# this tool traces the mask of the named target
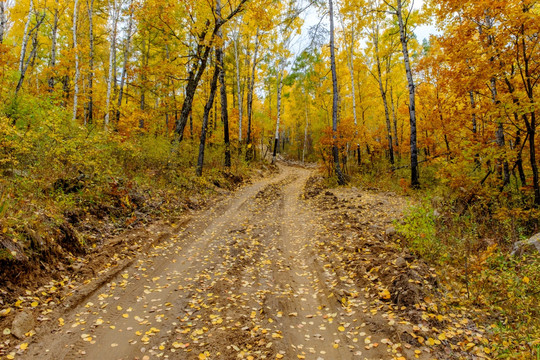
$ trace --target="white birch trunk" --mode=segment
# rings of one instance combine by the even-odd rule
[[[116,46],[117,30],[117,26],[119,14],[118,7],[115,0],[109,0],[108,4],[109,6],[109,16],[111,24],[110,35],[110,39],[109,66],[107,82],[106,105],[106,112],[104,122],[104,126],[107,130],[110,122],[110,109],[112,86],[114,73],[114,69],[116,61],[116,54],[115,50]]]
[[[274,147],[272,159],[272,164],[276,163],[277,152],[279,141],[280,120],[281,116],[282,80],[283,65],[284,61],[281,58],[279,66],[277,84],[277,112],[276,127],[274,141]]]
[[[4,39],[5,31],[6,18],[5,13],[5,1],[0,1],[0,44],[2,44]]]
[[[30,0],[30,6],[26,23],[24,29],[22,42],[21,47],[21,51],[19,61],[19,72],[21,73],[23,72],[25,56],[26,56],[26,50],[28,45],[29,37],[29,29],[31,21],[32,16],[34,11],[34,4],[33,0]]]
[[[79,88],[78,83],[80,75],[79,63],[79,59],[77,45],[77,27],[78,5],[78,0],[75,0],[74,4],[73,13],[73,24],[72,29],[73,43],[73,47],[75,54],[75,68],[74,87],[74,91],[73,112],[72,119],[75,123],[77,116],[77,111]]]
[[[406,72],[407,82],[408,80],[409,96],[410,130],[411,168],[411,187],[419,187],[418,157],[417,140],[415,91],[416,91],[414,80],[412,74],[408,49],[408,40],[406,32],[406,26],[403,17],[403,0],[397,0],[397,7],[396,12],[400,33],[400,39],[402,46],[402,50]]]
[[[119,91],[117,106],[118,108],[116,114],[116,121],[118,122],[120,114],[119,110],[121,105],[124,90],[124,86],[127,72],[127,66],[129,57],[132,32],[133,24],[133,17],[134,13],[133,4],[133,0],[130,0],[130,13],[129,17],[128,24],[127,34],[124,47],[124,60],[121,75]]]
[[[240,34],[239,29],[237,35],[234,41],[235,58],[236,66],[237,89],[238,104],[239,118],[239,142],[242,143],[242,131],[243,111],[242,113],[243,108],[243,104],[241,90],[240,79],[239,56],[239,49],[238,51]]]

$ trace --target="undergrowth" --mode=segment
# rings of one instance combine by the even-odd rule
[[[224,167],[224,149],[221,145],[208,144],[205,159],[204,177],[196,177],[194,168],[198,147],[198,139],[188,137],[181,143],[175,142],[168,136],[144,132],[127,135],[113,131],[107,131],[92,125],[81,126],[72,122],[67,111],[46,101],[37,101],[30,107],[19,108],[10,117],[0,116],[0,265],[2,269],[0,281],[9,281],[14,269],[31,270],[79,254],[85,254],[88,249],[99,247],[107,237],[129,227],[166,215],[172,215],[187,208],[197,207],[207,197],[222,188],[231,189],[238,185],[250,170],[243,156],[234,156],[231,170]]]
[[[496,181],[482,185],[474,179],[459,179],[459,186],[454,179],[449,180],[438,176],[438,166],[423,166],[422,189],[411,190],[407,180],[408,169],[389,171],[388,163],[380,163],[352,170],[351,185],[371,189],[394,192],[411,197],[411,205],[403,219],[394,225],[401,238],[402,245],[437,269],[443,281],[441,292],[441,301],[461,309],[468,308],[477,321],[490,329],[493,357],[504,359],[540,359],[540,256],[534,251],[521,255],[511,255],[512,247],[518,241],[526,239],[538,231],[540,211],[523,206],[524,196],[516,185],[509,185],[505,192],[501,192]]]

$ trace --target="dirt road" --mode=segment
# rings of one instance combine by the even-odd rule
[[[383,319],[367,310],[368,296],[355,286],[352,280],[340,278],[317,252],[317,238],[325,229],[318,212],[301,197],[304,185],[311,174],[310,170],[283,166],[279,175],[244,187],[232,197],[210,210],[202,211],[176,235],[144,254],[131,266],[103,286],[79,306],[58,320],[58,327],[29,346],[24,358],[29,359],[273,359],[391,359],[397,356],[385,342],[391,335],[375,325]]]

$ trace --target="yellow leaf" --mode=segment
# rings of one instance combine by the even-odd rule
[[[281,359],[285,356],[281,354],[276,354],[276,359]]]
[[[36,301],[35,301],[31,303],[31,307],[36,307],[40,304]]]
[[[9,328],[5,328],[3,331],[4,336],[5,335],[9,335],[11,334],[11,330]]]
[[[529,284],[530,280],[526,275],[522,280],[524,283]]]
[[[124,318],[129,318],[129,314],[126,313],[121,316]]]
[[[430,346],[434,346],[435,344],[435,340],[432,338],[428,338],[427,340],[427,344]]]
[[[386,289],[385,289],[379,293],[380,297],[383,299],[387,300],[391,298],[391,296],[390,292]]]
[[[206,355],[204,353],[200,353],[198,356],[199,360],[204,360],[206,359]]]
[[[333,348],[337,349],[339,346],[339,344],[335,343],[333,344]]]
[[[345,327],[341,326],[339,326],[338,329],[340,332],[344,332],[345,331]]]
[[[28,348],[28,343],[23,343],[20,345],[20,349],[24,351],[25,350]]]
[[[438,339],[442,341],[446,340],[446,337],[444,333],[442,333],[438,335]]]

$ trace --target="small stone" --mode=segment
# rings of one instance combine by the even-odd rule
[[[394,227],[388,227],[385,232],[386,236],[387,237],[391,237],[396,234],[396,231]]]
[[[395,265],[398,267],[403,267],[407,265],[407,264],[406,260],[402,257],[398,257],[395,261]]]
[[[535,254],[540,253],[540,233],[539,233],[526,240],[519,241],[514,243],[513,248],[511,254],[513,256],[520,256],[528,254]]]
[[[16,338],[21,339],[25,338],[25,334],[29,332],[34,329],[35,323],[34,318],[31,313],[27,312],[19,312],[15,317],[13,321],[12,326],[11,332]]]

